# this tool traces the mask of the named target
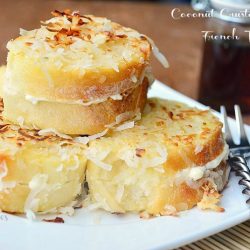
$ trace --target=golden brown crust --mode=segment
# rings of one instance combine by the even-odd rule
[[[222,124],[215,116],[211,115],[210,110],[204,110],[192,109],[185,105],[172,102],[166,103],[164,107],[164,101],[157,102],[149,100],[148,104],[149,104],[152,114],[153,119],[156,118],[153,112],[160,112],[161,116],[159,115],[156,125],[166,136],[166,140],[168,140],[168,158],[165,164],[166,170],[169,166],[176,171],[180,170],[186,167],[188,161],[195,165],[203,165],[217,157],[223,150],[225,143],[222,132]],[[169,136],[169,133],[164,128],[167,122],[171,128],[176,125],[180,130],[180,134],[177,133]],[[196,118],[199,124],[195,124],[195,120]],[[198,133],[194,131],[198,128]],[[162,124],[158,123],[162,122]]]
[[[168,166],[172,166],[173,171],[177,171],[186,168],[187,164],[187,159],[182,155],[185,154],[188,159],[188,161],[192,162],[194,165],[203,165],[212,160],[222,153],[225,144],[221,130],[222,127],[221,124],[218,124],[218,128],[217,126],[214,131],[210,131],[209,136],[209,141],[202,147],[201,151],[197,153],[195,152],[195,148],[196,146],[194,144],[190,143],[185,144],[185,149],[180,149],[185,151],[184,152],[179,150],[180,146],[179,144],[178,146],[174,143],[169,145],[168,150],[169,156],[165,164],[165,167],[167,170]],[[192,136],[190,137],[188,136],[184,138],[192,138]],[[193,139],[189,142],[193,141],[194,137]]]
[[[148,86],[148,81],[146,77],[141,85],[127,92],[123,93],[123,97],[122,100],[114,100],[110,98],[100,103],[87,106],[84,106],[80,104],[67,104],[42,101],[35,104],[33,104],[22,97],[9,95],[4,94],[4,103],[5,107],[3,115],[6,119],[14,123],[18,123],[18,118],[22,118],[24,120],[24,124],[31,127],[34,126],[41,129],[54,128],[61,133],[70,134],[87,134],[89,135],[98,133],[106,129],[105,126],[115,122],[117,116],[123,113],[128,112],[136,113],[142,111],[146,102]]]
[[[175,185],[165,188],[160,189],[159,193],[155,202],[152,206],[149,206],[147,211],[151,214],[156,214],[160,211],[164,211],[164,205],[168,203],[168,206],[173,206],[178,211],[188,210],[197,205],[197,203],[201,201],[204,194],[204,186],[206,186],[208,182],[206,178],[204,178],[199,180],[200,186],[199,188],[194,188],[190,186],[186,183],[182,183],[179,185]],[[223,182],[222,187],[223,185],[223,189],[227,183],[226,174],[227,176],[228,167],[227,165],[223,160],[217,168],[213,169],[213,172],[218,173],[220,170],[220,175]]]

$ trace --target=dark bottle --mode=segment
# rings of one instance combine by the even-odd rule
[[[234,10],[227,11],[229,16],[220,15],[221,8],[217,9],[211,5],[214,2],[211,0],[209,8],[214,8],[217,18],[212,18],[206,21],[206,30],[212,31],[211,35],[219,35],[219,38],[215,39],[208,37],[206,42],[204,38],[203,51],[203,56],[201,70],[199,92],[199,101],[219,111],[220,105],[225,105],[229,112],[233,112],[233,108],[234,104],[239,104],[243,113],[250,113],[250,44],[249,39],[250,25],[246,23],[250,22],[250,17],[246,18],[231,18],[230,13],[240,13],[240,5]],[[237,38],[232,35],[234,29]],[[226,4],[227,0],[223,2]],[[227,39],[225,38],[231,36]]]

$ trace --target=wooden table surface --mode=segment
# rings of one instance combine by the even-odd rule
[[[203,19],[190,19],[173,20],[170,13],[175,6],[167,4],[139,2],[130,2],[110,1],[106,2],[90,1],[52,1],[45,0],[41,1],[21,0],[19,1],[6,1],[1,5],[0,26],[1,30],[0,43],[0,64],[5,64],[7,51],[6,46],[7,41],[18,36],[19,28],[30,29],[35,28],[39,25],[39,21],[50,18],[50,12],[55,9],[62,10],[68,8],[75,10],[79,10],[83,13],[105,16],[126,26],[134,28],[152,38],[160,49],[166,56],[170,64],[170,68],[166,70],[153,58],[153,65],[154,73],[157,78],[171,87],[195,99],[197,98],[198,87],[203,43],[201,32],[205,24]],[[190,6],[181,5],[177,6],[186,12],[191,10]],[[250,122],[250,118],[246,120]]]

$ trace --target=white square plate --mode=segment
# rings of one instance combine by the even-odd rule
[[[41,217],[36,221],[32,222],[23,217],[0,213],[0,249],[17,250],[43,250],[58,249],[63,250],[70,249],[74,250],[83,249],[127,250],[150,249],[172,249],[189,243],[219,232],[244,221],[250,218],[250,208],[245,202],[247,197],[241,194],[242,188],[237,184],[238,178],[231,174],[230,181],[223,193],[221,204],[225,209],[225,213],[220,213],[205,211],[201,211],[195,208],[191,210],[180,213],[180,217],[159,217],[147,220],[140,219],[137,215],[114,215],[106,213],[102,211],[88,211],[85,209],[78,209],[73,217],[63,216],[65,223],[61,224],[40,222]],[[176,100],[200,108],[206,107],[193,100],[156,81],[150,91],[149,95]],[[237,131],[234,120],[230,119],[230,124],[233,132]],[[250,127],[246,126],[248,135],[250,136]],[[43,216],[49,218],[54,218],[56,215]]]

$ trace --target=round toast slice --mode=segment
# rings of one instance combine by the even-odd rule
[[[63,207],[70,205],[82,191],[82,184],[85,178],[86,158],[84,155],[85,145],[74,142],[72,138],[65,135],[52,133],[48,131],[30,130],[10,123],[2,119],[3,102],[0,99],[0,210],[11,213],[26,213],[30,216],[37,212],[60,212]]]
[[[53,128],[62,133],[71,134],[87,134],[91,135],[103,131],[107,125],[114,122],[116,117],[122,113],[142,111],[146,100],[148,85],[152,83],[153,79],[149,65],[149,61],[152,48],[152,43],[150,39],[136,31],[111,21],[105,18],[88,15],[81,15],[77,12],[72,12],[67,10],[63,12],[53,11],[53,18],[42,23],[40,28],[29,31],[21,29],[20,36],[6,44],[9,51],[3,89],[3,98],[5,106],[4,117],[16,124],[19,116],[24,117],[24,123],[28,126],[34,125],[40,129]],[[15,99],[19,103],[17,106]]]
[[[89,189],[89,200],[97,206],[111,212],[121,213],[130,212],[144,212],[150,215],[165,215],[188,209],[198,204],[203,208],[210,208],[221,211],[217,204],[220,196],[218,192],[222,190],[227,181],[228,175],[228,168],[225,162],[228,152],[228,148],[224,140],[222,132],[222,123],[208,110],[199,110],[177,102],[158,99],[149,99],[147,103],[141,120],[133,124],[123,125],[118,131],[114,131],[110,135],[91,142],[89,148],[85,151],[88,159],[86,176]]]
[[[64,103],[40,100],[38,101],[28,100],[21,95],[10,95],[6,93],[3,94],[4,100],[4,107],[3,115],[5,119],[13,123],[18,123],[18,119],[22,119],[26,127],[44,129],[52,128],[61,133],[73,135],[92,135],[104,131],[111,124],[117,121],[118,117],[122,116],[125,118],[122,121],[133,118],[136,114],[141,113],[146,102],[148,86],[148,80],[146,77],[142,84],[119,95],[122,99],[115,100],[117,99],[108,98],[107,100],[89,105],[75,104],[66,104]]]
[[[41,27],[37,29],[29,31],[21,29],[20,36],[15,39],[8,42],[7,47],[9,51],[7,61],[7,79],[6,88],[11,92],[21,92],[36,98],[42,98],[46,100],[65,102],[74,101],[79,101],[87,102],[108,97],[119,94],[140,84],[148,68],[149,61],[151,50],[151,45],[147,38],[136,31],[111,21],[105,18],[88,15],[81,15],[77,12],[64,12],[54,11],[53,18],[41,23]]]

